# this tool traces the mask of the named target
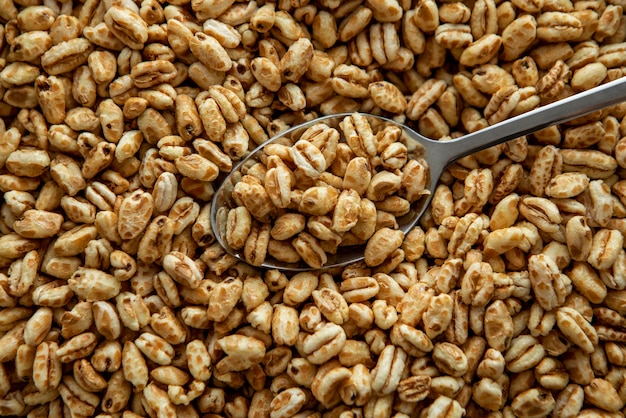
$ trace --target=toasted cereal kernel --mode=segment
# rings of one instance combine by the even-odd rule
[[[139,15],[130,9],[115,5],[107,10],[104,16],[104,22],[112,33],[127,46],[133,49],[142,49],[146,41],[148,41],[148,25]]]
[[[69,286],[78,296],[84,300],[91,301],[105,300],[113,298],[118,295],[121,289],[121,284],[115,277],[102,271],[94,269],[80,269],[72,274],[72,278],[68,282]]]
[[[149,222],[153,207],[153,200],[151,194],[136,190],[122,201],[119,209],[118,232],[123,239],[132,239],[138,236],[145,228]]]
[[[487,34],[482,37],[469,44],[464,50],[460,57],[459,62],[462,64],[470,67],[484,64],[490,61],[498,52],[502,43],[502,39],[500,36],[493,34]]]
[[[13,229],[20,235],[26,238],[47,238],[55,235],[60,231],[63,220],[63,216],[56,213],[32,209],[24,212],[21,218],[17,219],[13,224]]]
[[[435,103],[438,98],[445,91],[446,85],[445,81],[439,80],[429,79],[417,90],[413,94],[407,106],[407,116],[409,119],[416,120],[424,114],[428,107]]]
[[[462,158],[445,171],[420,222],[405,235],[397,229],[412,205],[428,195],[429,167],[398,124],[409,121],[421,134],[443,140],[471,132],[624,76],[626,27],[619,1],[530,0],[454,2],[392,0],[243,2],[232,0],[155,1],[11,2],[0,1],[1,100],[0,111],[0,308],[0,415],[15,416],[134,416],[319,416],[399,416],[611,416],[623,413],[623,368],[626,364],[626,253],[622,245],[626,227],[626,139],[625,105],[617,105]],[[241,260],[220,247],[210,224],[210,200],[223,177],[256,146],[300,123],[343,112],[353,112],[336,124],[317,123],[266,146],[255,164],[245,164],[233,182],[232,205],[218,223],[230,248],[244,254]],[[360,246],[366,260],[326,271],[294,273],[257,269],[270,256],[279,262],[319,269],[351,246]],[[366,118],[367,112],[393,119],[386,122]]]
[[[618,258],[619,254],[619,249],[622,248],[623,242],[623,236],[620,231],[608,229],[600,229],[594,236],[587,261],[595,268],[600,270],[610,268]]]
[[[511,407],[514,413],[521,416],[529,416],[528,414],[538,411],[538,414],[548,414],[555,408],[555,400],[550,392],[541,388],[533,388],[525,391],[516,396],[513,400]]]
[[[368,241],[365,251],[365,261],[368,266],[374,266],[382,264],[389,255],[396,249],[400,247],[404,238],[404,232],[397,230],[393,230],[389,228],[383,228],[374,233],[374,234]]]
[[[305,232],[301,232],[291,243],[301,257],[303,261],[313,268],[321,268],[327,261],[327,255],[317,239],[311,235]]]
[[[556,11],[543,13],[537,18],[537,37],[542,40],[549,42],[560,42],[573,40],[579,37],[582,33],[583,29],[580,20],[570,14]]]
[[[505,27],[502,33],[502,45],[503,45],[502,60],[509,61],[515,60],[520,57],[523,53],[532,43],[535,40],[537,24],[534,16],[530,14],[526,14],[519,17]]]
[[[81,38],[75,38],[58,44],[53,46],[44,53],[41,57],[41,65],[48,74],[53,75],[58,75],[75,69],[81,65],[87,62],[88,56],[91,52],[94,46],[87,39]]]
[[[368,89],[370,96],[375,103],[384,110],[396,114],[404,112],[407,106],[407,102],[404,96],[398,88],[390,82],[383,81],[368,84]]]

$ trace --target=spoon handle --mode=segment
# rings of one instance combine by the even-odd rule
[[[543,106],[478,131],[453,140],[436,142],[436,154],[440,160],[439,165],[445,167],[460,158],[487,148],[537,131],[555,124],[559,124],[621,102],[626,101],[626,76],[613,81]]]

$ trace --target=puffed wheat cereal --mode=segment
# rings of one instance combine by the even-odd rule
[[[361,0],[21,1],[0,1],[0,415],[30,417],[343,417],[459,417],[622,417],[626,416],[626,105],[616,105],[460,159],[444,172],[421,222],[405,234],[397,229],[401,218],[428,193],[429,165],[404,137],[399,122],[437,141],[455,138],[624,76],[626,61],[626,4],[621,0]],[[257,146],[299,124],[345,112],[338,124],[321,120],[276,141],[239,169],[220,231],[211,227],[212,199],[225,177]],[[365,260],[340,268],[324,268],[349,248],[361,248]],[[310,269],[295,273],[259,267],[269,259]],[[228,253],[216,240],[218,231],[230,248],[242,252],[244,261]],[[387,122],[367,118],[366,113],[387,117]]]

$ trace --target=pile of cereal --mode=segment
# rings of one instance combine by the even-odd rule
[[[289,266],[305,265],[316,269],[326,266],[328,261],[327,253],[336,254],[345,251],[345,246],[359,246],[367,266],[377,266],[394,257],[404,258],[399,249],[404,237],[397,220],[411,211],[411,205],[430,193],[425,187],[430,180],[428,163],[419,155],[420,145],[406,138],[401,126],[390,121],[381,120],[359,113],[312,122],[287,133],[279,139],[263,147],[257,162],[253,157],[235,174],[241,180],[225,192],[224,202],[234,201],[227,215],[217,219],[226,223],[224,242],[232,251],[243,250],[243,259],[252,265],[261,266],[267,259],[284,263]]]
[[[624,417],[626,400],[626,104],[621,104],[463,158],[445,172],[424,217],[384,259],[333,270],[292,273],[256,268],[229,255],[216,243],[210,222],[210,201],[220,181],[251,149],[290,127],[323,115],[356,111],[384,115],[435,139],[453,138],[623,76],[626,68],[626,21],[624,0],[316,0],[243,1],[227,0],[102,0],[68,1],[8,0],[0,2],[0,307],[0,415],[36,417],[366,417],[556,417]],[[374,231],[388,228],[387,210],[377,207]],[[269,160],[267,169],[296,170]]]

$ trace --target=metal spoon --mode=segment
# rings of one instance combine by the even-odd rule
[[[428,163],[430,175],[426,185],[430,192],[412,205],[411,211],[397,220],[400,229],[406,234],[418,221],[430,203],[440,177],[446,168],[460,158],[493,146],[537,131],[550,126],[568,121],[600,109],[626,101],[626,77],[624,77],[541,107],[456,139],[445,141],[437,141],[426,138],[406,126],[389,119],[374,115],[364,114],[371,123],[395,124],[403,130],[402,140],[409,150],[409,158],[417,158]],[[306,129],[320,122],[336,127],[342,119],[351,113],[321,117],[289,129],[266,142],[254,150],[231,171],[214,195],[211,208],[211,224],[217,240],[228,253],[245,262],[243,251],[236,251],[229,247],[225,238],[226,220],[228,209],[234,207],[231,191],[249,167],[256,163],[265,146],[275,141],[289,139],[295,142]],[[336,255],[328,254],[328,261],[323,267],[324,269],[343,266],[363,260],[364,245],[351,247],[340,247]],[[304,271],[313,269],[303,264],[289,264],[273,259],[269,254],[261,267],[281,269],[287,271]]]

